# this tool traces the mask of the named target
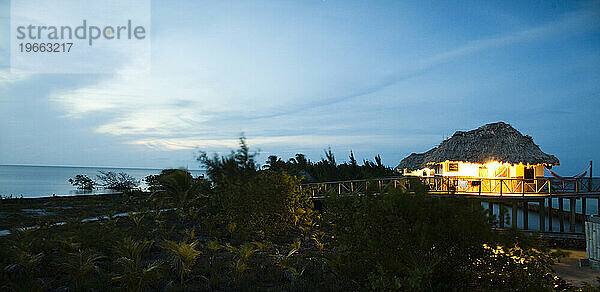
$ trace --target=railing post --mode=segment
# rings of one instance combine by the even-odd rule
[[[338,183],[338,195],[341,195],[341,183]]]
[[[577,193],[579,192],[578,188],[579,190],[578,185],[578,180],[580,180],[576,178],[575,181],[575,193]]]
[[[588,192],[592,192],[592,186],[593,182],[592,177],[593,179],[592,174],[593,169],[592,165],[592,161],[590,159],[589,169],[589,173],[588,188]]]
[[[480,197],[481,196],[482,184],[484,182],[480,181],[478,189],[478,193]]]
[[[525,191],[526,185],[525,180],[521,180],[522,190],[522,196],[525,196]]]
[[[353,183],[351,180],[350,184],[351,188],[351,192],[354,192]]]
[[[500,179],[500,196],[504,195],[503,194],[502,188],[503,186],[503,181],[504,180]]]

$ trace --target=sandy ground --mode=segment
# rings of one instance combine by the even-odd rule
[[[564,250],[570,252],[569,256],[565,258],[561,258],[560,262],[553,266],[556,274],[563,279],[577,287],[583,286],[585,282],[591,284],[595,287],[600,287],[600,283],[598,281],[598,277],[600,277],[600,271],[593,269],[589,267],[579,267],[579,258],[586,258],[585,251],[573,250]]]

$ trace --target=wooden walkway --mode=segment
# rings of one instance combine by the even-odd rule
[[[511,225],[516,226],[524,230],[538,231],[544,233],[572,234],[581,235],[583,232],[576,232],[576,227],[584,224],[585,216],[590,215],[587,208],[592,202],[597,204],[596,215],[600,216],[600,177],[558,180],[554,178],[520,179],[483,179],[459,177],[410,177],[406,176],[385,178],[327,182],[303,184],[301,188],[308,191],[315,200],[323,199],[325,195],[368,194],[378,193],[386,189],[400,189],[409,193],[414,192],[417,187],[424,187],[430,195],[448,197],[476,199],[486,202],[489,208],[503,218],[510,207]],[[534,230],[529,228],[529,216],[533,211],[539,219],[538,227]],[[505,222],[501,219],[497,227],[504,228]],[[578,201],[582,212],[577,212],[576,208]],[[555,201],[558,200],[558,209],[553,206]],[[523,218],[521,224],[517,223],[518,217]],[[565,205],[569,206],[567,211]]]

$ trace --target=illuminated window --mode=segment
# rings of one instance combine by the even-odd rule
[[[447,172],[458,172],[459,170],[459,164],[457,163],[448,163],[447,168]]]
[[[510,170],[509,165],[505,164],[497,168],[495,172],[494,177],[506,178],[509,177],[509,172]]]
[[[488,168],[485,166],[480,166],[479,169],[479,177],[488,177],[489,173],[488,175]]]

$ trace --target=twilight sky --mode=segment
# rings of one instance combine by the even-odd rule
[[[137,167],[180,167],[199,168],[194,156],[197,151],[224,152],[236,147],[238,134],[245,132],[251,147],[260,149],[262,163],[270,153],[288,158],[299,152],[306,153],[313,161],[321,158],[324,148],[331,147],[342,162],[352,149],[359,160],[381,154],[385,163],[394,166],[409,153],[427,151],[458,130],[469,130],[489,122],[506,121],[525,134],[531,135],[544,152],[556,155],[562,163],[557,172],[569,176],[587,166],[589,159],[595,160],[594,174],[600,173],[600,2],[558,1],[437,1],[307,1],[152,1],[151,73],[135,73],[126,62],[113,74],[11,74],[6,66],[0,69],[0,164],[71,165]],[[0,18],[0,35],[7,32],[7,18]],[[0,9],[7,9],[6,0],[1,0]],[[0,52],[7,44],[0,43]]]

